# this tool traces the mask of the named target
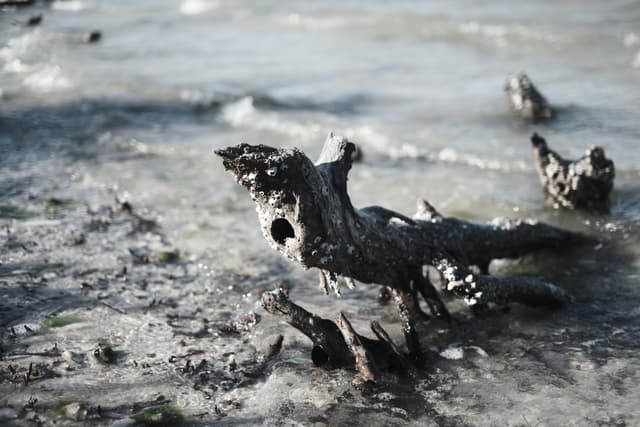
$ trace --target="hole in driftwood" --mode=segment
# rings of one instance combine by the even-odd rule
[[[329,357],[327,353],[319,346],[314,346],[312,349],[311,357],[313,362],[315,366],[321,366],[325,364],[329,359]]]
[[[279,244],[284,244],[287,238],[294,238],[295,234],[294,230],[290,223],[284,218],[279,218],[274,220],[271,226],[271,235],[274,240]]]

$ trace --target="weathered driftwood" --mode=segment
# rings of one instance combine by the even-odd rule
[[[340,313],[336,322],[322,318],[309,312],[291,301],[285,291],[279,289],[262,294],[262,305],[268,312],[281,317],[288,323],[311,339],[314,345],[311,356],[314,363],[319,366],[326,365],[333,367],[355,366],[358,371],[361,381],[374,383],[378,382],[382,371],[404,373],[411,372],[413,367],[378,322],[372,322],[371,327],[378,340],[371,339],[356,333],[344,314]]]
[[[534,133],[531,138],[534,151],[537,169],[541,183],[549,199],[556,205],[571,209],[581,208],[607,211],[609,206],[609,196],[613,187],[615,175],[614,163],[605,156],[604,150],[600,147],[590,147],[584,156],[575,161],[566,160],[548,147],[545,139]]]
[[[514,258],[538,249],[559,246],[571,240],[571,233],[541,223],[517,220],[496,220],[489,224],[478,224],[443,216],[425,201],[419,203],[418,212],[411,218],[378,206],[355,210],[347,193],[347,175],[351,167],[354,145],[342,137],[329,135],[316,166],[298,149],[277,149],[261,145],[253,146],[245,144],[218,150],[226,169],[232,172],[239,183],[246,187],[256,204],[263,234],[272,247],[307,268],[318,267],[327,285],[337,291],[340,277],[391,287],[400,315],[411,354],[419,356],[419,345],[413,322],[423,320],[426,316],[419,307],[418,295],[423,297],[434,316],[449,321],[450,316],[437,291],[423,271],[424,266],[435,266],[444,278],[447,289],[464,298],[469,305],[484,305],[489,302],[502,303],[517,302],[534,306],[565,303],[570,298],[563,290],[540,279],[529,277],[494,277],[487,274],[490,261],[497,258]],[[319,319],[300,329],[312,338],[317,328],[326,328]],[[325,351],[331,359],[342,352]],[[477,266],[482,273],[475,273],[471,266]],[[340,334],[334,330],[328,336]]]
[[[527,75],[523,73],[509,75],[505,87],[508,98],[509,108],[513,114],[526,121],[537,122],[551,119],[554,115],[554,111],[545,98],[537,89]]]

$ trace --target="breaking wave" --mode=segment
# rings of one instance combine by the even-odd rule
[[[315,123],[305,123],[287,118],[275,111],[266,111],[256,107],[254,98],[250,95],[223,106],[220,112],[220,117],[222,121],[234,127],[248,127],[257,130],[267,131],[285,134],[294,137],[308,139],[312,138],[321,133],[321,127]]]
[[[198,0],[184,0],[180,5],[179,10],[181,14],[188,15],[198,15],[218,8],[220,4],[216,1]]]
[[[37,91],[46,92],[54,90],[65,89],[71,86],[71,82],[63,72],[60,66],[53,64],[43,63],[31,64],[27,58],[30,53],[37,49],[41,41],[42,35],[39,29],[37,29],[21,36],[9,39],[6,45],[0,49],[0,63],[4,72],[21,76],[23,85],[30,89]]]
[[[72,12],[77,12],[88,8],[89,5],[85,2],[77,0],[68,0],[64,1],[56,1],[52,3],[51,7],[55,10],[67,11]]]
[[[431,150],[406,142],[395,140],[370,126],[362,126],[355,128],[350,128],[345,131],[346,137],[362,146],[365,153],[370,149],[397,160],[408,159],[423,160],[435,163],[442,163],[462,165],[480,169],[493,170],[508,173],[524,171],[529,172],[533,169],[530,162],[514,160],[510,161],[502,159],[489,158],[478,155],[466,153],[461,153],[452,148],[443,148]]]
[[[411,38],[420,37],[430,39],[439,39],[477,43],[487,43],[502,47],[509,45],[519,46],[521,42],[529,42],[542,43],[546,45],[559,45],[568,43],[572,41],[569,37],[556,33],[537,29],[521,24],[512,24],[506,25],[494,23],[485,23],[473,20],[461,21],[445,17],[396,14],[386,15],[341,14],[309,15],[297,13],[292,13],[285,15],[277,15],[273,18],[277,24],[309,31],[326,31],[345,30],[359,32],[375,37]]]

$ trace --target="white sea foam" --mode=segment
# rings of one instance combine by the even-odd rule
[[[39,29],[32,31],[21,36],[9,39],[6,45],[0,49],[0,58],[6,62],[12,61],[29,52],[41,34]]]
[[[64,11],[75,12],[83,10],[87,8],[89,5],[85,2],[77,0],[67,0],[65,1],[56,1],[52,4],[51,9]]]
[[[631,32],[631,33],[626,34],[623,40],[625,47],[632,47],[640,45],[640,37],[635,33]]]
[[[461,347],[457,347],[451,346],[446,349],[441,352],[440,351],[440,356],[446,359],[453,360],[459,360],[463,358],[464,356],[464,349]]]
[[[36,48],[41,35],[40,29],[37,29],[31,32],[9,40],[7,44],[0,49],[0,61],[5,62],[2,65],[2,70],[9,73],[24,74],[23,84],[29,88],[41,91],[48,91],[70,87],[70,82],[64,75],[61,69],[58,65],[50,64],[29,64],[22,57],[29,55]]]
[[[219,7],[219,3],[215,1],[199,0],[184,0],[180,5],[179,10],[181,14],[188,15],[196,15],[204,13],[208,11],[213,10]]]
[[[508,25],[508,26],[492,24],[484,24],[474,21],[469,21],[459,25],[458,29],[462,34],[475,35],[489,39],[493,39],[506,42],[509,38],[514,38],[539,41],[551,43],[562,43],[568,41],[565,37],[547,32],[535,30],[522,25]]]
[[[45,65],[47,66],[40,67],[35,71],[26,77],[22,82],[28,87],[42,91],[48,91],[68,88],[71,85],[69,80],[64,75],[60,67],[56,65]]]
[[[435,151],[430,151],[423,149],[416,145],[399,140],[394,140],[382,132],[377,130],[370,126],[359,126],[361,127],[349,128],[344,131],[346,137],[361,144],[365,147],[370,147],[395,159],[411,158],[415,159],[424,158],[432,162],[441,163],[459,164],[474,167],[481,169],[493,170],[505,172],[522,171],[531,171],[532,167],[528,162],[523,160],[513,161],[506,161],[502,159],[488,159],[477,155],[465,153],[460,153],[454,149],[448,147]]]
[[[21,73],[29,71],[31,67],[23,63],[20,59],[16,58],[10,58],[5,64],[3,68],[4,71],[12,73]]]
[[[261,111],[254,106],[254,97],[248,96],[227,105],[222,109],[221,114],[222,120],[234,127],[248,127],[253,129],[270,131],[284,134],[300,138],[312,138],[321,132],[321,127],[315,123],[307,124],[284,118],[279,113]]]
[[[508,162],[503,160],[491,159],[486,159],[476,155],[470,154],[462,154],[451,148],[444,148],[439,151],[434,153],[428,153],[426,156],[429,160],[457,164],[461,164],[482,169],[494,170],[506,172],[519,171],[527,171],[531,170],[531,166],[525,161],[516,161]]]
[[[632,63],[632,67],[635,68],[640,68],[640,50],[636,55]]]
[[[369,17],[329,16],[311,16],[295,13],[291,13],[284,16],[280,15],[276,17],[276,21],[287,26],[313,31],[323,31],[334,30],[361,24],[371,23],[373,19]]]

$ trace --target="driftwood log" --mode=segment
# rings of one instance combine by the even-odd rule
[[[561,304],[571,299],[565,291],[540,279],[531,277],[496,277],[488,274],[489,263],[495,258],[515,258],[535,250],[563,245],[573,240],[571,233],[534,221],[510,220],[495,220],[489,224],[480,224],[443,216],[426,201],[419,202],[417,213],[411,218],[378,206],[354,209],[347,192],[347,175],[351,167],[354,144],[341,137],[329,135],[316,165],[299,149],[278,149],[262,145],[241,144],[216,151],[223,159],[224,166],[245,187],[256,204],[263,235],[272,247],[306,268],[319,267],[324,284],[338,293],[340,276],[352,285],[354,279],[364,283],[373,283],[389,287],[398,306],[410,353],[415,356],[419,353],[419,343],[413,324],[428,317],[420,308],[419,295],[425,300],[433,316],[450,321],[450,315],[424,270],[424,266],[435,266],[444,279],[446,289],[462,297],[470,306],[483,306],[490,302],[502,304],[516,302],[533,306]]]
[[[505,87],[510,111],[516,116],[525,121],[532,122],[538,122],[551,119],[554,115],[554,111],[544,96],[540,93],[526,74],[522,73],[509,75]]]
[[[534,151],[536,166],[540,180],[548,199],[557,206],[573,209],[591,209],[601,211],[607,211],[609,207],[609,196],[613,188],[615,173],[614,163],[606,157],[603,149],[597,146],[589,148],[584,156],[575,161],[566,160],[549,148],[545,139],[535,133],[530,137]]]

